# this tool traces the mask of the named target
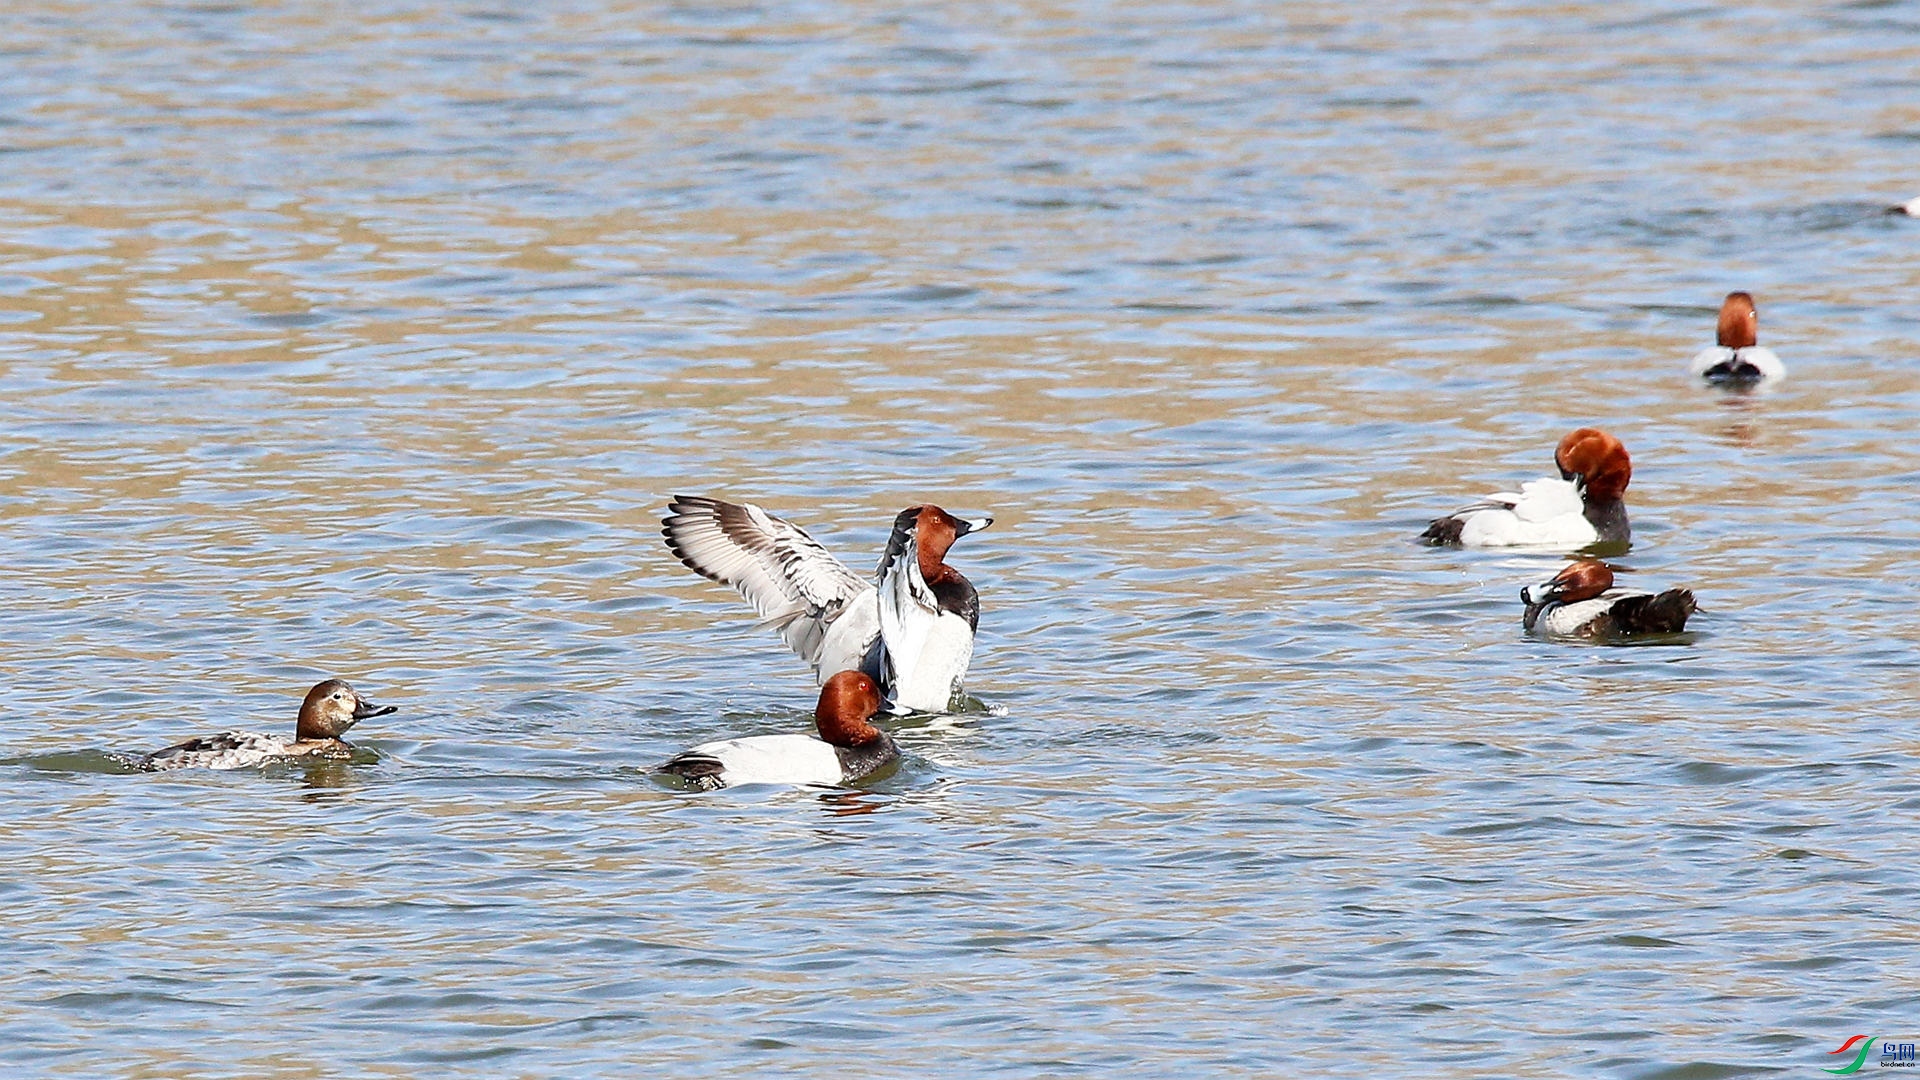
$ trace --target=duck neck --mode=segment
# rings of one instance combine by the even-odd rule
[[[1553,600],[1540,603],[1527,602],[1523,616],[1523,629],[1527,631],[1533,631],[1541,615],[1552,608],[1558,605],[1559,601]]]
[[[944,562],[945,551],[937,551],[922,544],[917,554],[918,568],[921,576],[930,586],[935,585],[956,572]]]
[[[1588,498],[1583,500],[1583,515],[1594,529],[1600,542],[1624,542],[1630,538],[1630,527],[1624,501],[1621,497],[1603,498]]]
[[[850,746],[835,746],[835,754],[846,779],[863,778],[880,770],[898,758],[898,750],[890,736],[876,729],[876,738],[870,741]]]

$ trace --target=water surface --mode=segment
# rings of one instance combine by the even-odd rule
[[[650,1067],[875,1075],[1280,1075],[1310,1071],[1697,1078],[1813,1072],[1847,1036],[1920,1027],[1913,956],[1916,574],[1918,224],[1882,210],[1913,195],[1920,20],[1908,6],[1484,5],[762,5],[605,11],[601,6],[45,4],[0,18],[0,677],[1,1029],[10,1074],[189,1076],[612,1076]],[[907,766],[867,791],[668,792],[644,769],[694,741],[805,727],[813,686],[731,592],[693,577],[658,542],[657,517],[674,491],[746,497],[793,518],[865,570],[899,507],[925,500],[999,520],[953,553],[985,605],[971,688],[997,714],[901,730]],[[1568,646],[1523,637],[1517,590],[1558,567],[1550,555],[1429,551],[1411,542],[1429,517],[1546,471],[1558,436],[1594,423],[1633,451],[1631,585],[1694,587],[1703,607],[1685,640],[1647,647]],[[99,755],[231,727],[290,728],[299,693],[327,674],[402,708],[359,729],[362,761],[225,774],[111,775]],[[1777,392],[1730,396],[1687,381],[1725,291],[1756,293],[1763,337],[1792,370]]]

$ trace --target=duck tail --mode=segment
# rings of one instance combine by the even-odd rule
[[[1694,596],[1689,589],[1673,589],[1654,595],[1640,595],[1625,597],[1615,604],[1612,614],[1619,631],[1629,633],[1676,633],[1682,631],[1688,618],[1698,608]]]

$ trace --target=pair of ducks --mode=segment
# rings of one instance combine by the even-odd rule
[[[898,514],[871,581],[853,572],[799,527],[752,504],[736,504],[701,496],[676,496],[662,525],[668,548],[695,573],[734,587],[814,670],[822,688],[815,714],[817,735],[763,735],[702,744],[664,763],[655,771],[702,790],[746,783],[842,785],[887,771],[900,760],[896,744],[873,720],[890,701],[897,712],[946,712],[960,699],[977,632],[980,601],[972,583],[944,559],[958,538],[986,529],[994,519],[963,520],[934,505],[911,506]]]
[[[900,755],[890,736],[870,722],[884,707],[880,688],[868,674],[845,670],[828,678],[815,713],[819,739],[797,735],[759,736],[702,744],[661,765],[657,772],[678,777],[693,788],[710,789],[740,783],[843,784],[872,775],[894,765]],[[344,681],[331,678],[313,686],[301,704],[294,739],[249,732],[232,732],[195,738],[151,753],[108,755],[120,765],[133,771],[156,772],[196,767],[223,770],[251,768],[287,760],[348,760],[354,749],[342,736],[360,720],[397,711],[397,706],[380,707],[361,697]]]
[[[960,697],[978,626],[978,591],[944,559],[955,540],[992,525],[992,519],[965,520],[929,504],[900,511],[872,580],[857,575],[798,527],[755,506],[691,495],[674,498],[663,529],[669,548],[689,567],[714,580],[732,585],[814,670],[823,685],[815,712],[818,738],[802,735],[758,736],[701,744],[655,770],[693,787],[710,789],[740,783],[845,784],[889,769],[900,757],[892,738],[871,722],[890,702],[895,711],[944,712]],[[153,753],[115,756],[123,765],[143,772],[196,766],[223,769],[251,767],[286,758],[343,759],[352,755],[343,733],[360,720],[396,711],[371,704],[340,679],[313,686],[301,706],[294,740],[240,732],[197,738]]]
[[[1617,438],[1596,429],[1582,428],[1565,436],[1555,451],[1555,463],[1561,478],[1524,482],[1519,493],[1495,493],[1484,501],[1433,522],[1422,538],[1436,545],[1487,546],[1558,546],[1575,548],[1594,543],[1624,543],[1630,535],[1622,496],[1632,477],[1630,459]],[[1717,345],[1698,354],[1692,364],[1695,374],[1713,383],[1748,386],[1784,377],[1784,366],[1770,350],[1757,346],[1757,312],[1749,293],[1733,292],[1723,301],[1717,328]]]
[[[1625,544],[1631,537],[1623,496],[1631,478],[1631,461],[1622,442],[1600,429],[1580,428],[1564,437],[1556,448],[1555,463],[1561,476],[1525,482],[1520,493],[1495,493],[1476,504],[1431,522],[1420,538],[1433,546],[1494,547],[1543,546],[1578,548],[1597,543]],[[1697,606],[1690,590],[1675,589],[1656,594],[1615,588],[1612,569],[1591,558],[1577,560],[1548,581],[1521,589],[1524,629],[1549,635],[1598,638],[1647,633],[1678,633]]]

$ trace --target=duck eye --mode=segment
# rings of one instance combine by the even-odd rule
[[[336,692],[331,695],[332,700],[340,700],[342,695],[338,692]]]

